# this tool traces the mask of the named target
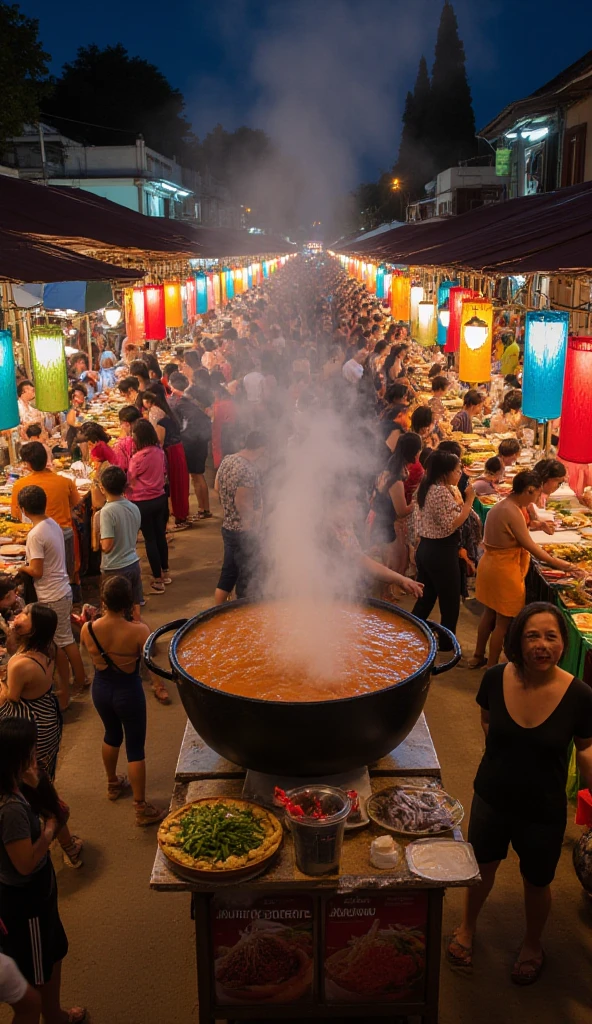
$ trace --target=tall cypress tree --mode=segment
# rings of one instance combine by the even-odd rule
[[[426,59],[422,56],[420,60],[413,93],[408,92],[402,121],[403,125],[395,174],[401,178],[404,191],[413,196],[423,193],[423,187],[432,175],[433,163],[428,137],[430,120],[431,89]]]
[[[428,134],[430,147],[435,163],[436,173],[476,154],[475,122],[471,94],[466,72],[466,61],[464,47],[459,35],[457,19],[452,4],[445,0],[440,21],[435,50],[435,58],[432,71],[430,113]]]

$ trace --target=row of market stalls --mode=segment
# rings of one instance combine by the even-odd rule
[[[187,223],[149,218],[87,192],[73,188],[45,186],[0,175],[0,388],[4,399],[0,410],[0,431],[17,426],[16,372],[18,365],[36,381],[38,409],[47,413],[62,412],[67,406],[67,335],[64,324],[91,349],[90,316],[99,310],[107,328],[123,327],[131,342],[163,341],[171,330],[189,330],[197,318],[218,312],[231,300],[271,276],[295,249],[284,238],[232,230],[201,228]]]
[[[559,457],[574,463],[592,463],[592,316],[591,293],[592,269],[592,181],[580,185],[480,208],[463,216],[403,226],[375,235],[333,244],[332,249],[348,272],[379,297],[389,302],[394,318],[411,324],[413,337],[424,346],[438,345],[455,357],[460,379],[470,385],[489,383],[497,348],[519,340],[524,350],[523,414],[544,425],[561,417]]]

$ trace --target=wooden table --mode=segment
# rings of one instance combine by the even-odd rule
[[[345,836],[339,874],[316,877],[305,876],[296,866],[292,841],[287,834],[278,858],[264,874],[236,888],[187,882],[173,873],[159,849],[155,859],[150,884],[158,892],[190,892],[195,929],[199,1003],[198,1024],[211,1024],[218,1020],[256,1019],[260,1020],[341,1018],[367,1019],[409,1014],[421,1017],[425,1024],[437,1024],[441,936],[442,901],[445,885],[421,879],[410,872],[403,855],[396,869],[379,871],[369,862],[370,841],[381,830],[373,825]],[[232,916],[226,908],[237,905],[255,908],[248,913],[266,916],[260,908],[268,903],[277,906],[307,907],[306,916],[311,920],[314,975],[309,999],[285,1004],[267,1003],[227,1005],[219,998],[214,975],[215,948],[220,945],[218,918]],[[370,918],[377,905],[397,915],[401,906],[402,922],[410,927],[409,914],[419,914],[426,944],[425,974],[401,1002],[332,1002],[326,998],[323,969],[327,923],[338,917],[364,913]],[[198,798],[208,796],[240,797],[245,774],[242,768],[227,761],[207,747],[188,722],[178,761],[171,810]],[[370,767],[372,790],[380,790],[394,778],[440,786],[440,767],[423,714],[411,734],[397,749]],[[454,884],[464,886],[476,880],[466,880]],[[454,838],[463,838],[457,829]]]

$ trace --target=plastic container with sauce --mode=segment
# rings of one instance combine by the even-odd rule
[[[301,806],[305,813],[303,816],[293,814],[286,807],[286,818],[293,838],[297,868],[304,874],[314,876],[334,873],[339,870],[340,859],[346,821],[351,809],[351,800],[344,791],[328,786],[312,786],[290,790],[287,794],[292,804]],[[315,799],[319,801],[322,811],[327,815],[323,818],[315,818],[306,814],[307,810],[311,810]]]

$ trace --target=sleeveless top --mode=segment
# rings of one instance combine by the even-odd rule
[[[57,698],[51,686],[42,696],[34,698],[21,698],[16,702],[9,699],[0,706],[0,720],[11,718],[24,718],[34,722],[37,728],[38,736],[36,751],[39,766],[45,770],[52,782],[55,776],[58,755],[61,739],[63,725],[62,716]],[[28,655],[23,655],[38,664],[36,659]]]

